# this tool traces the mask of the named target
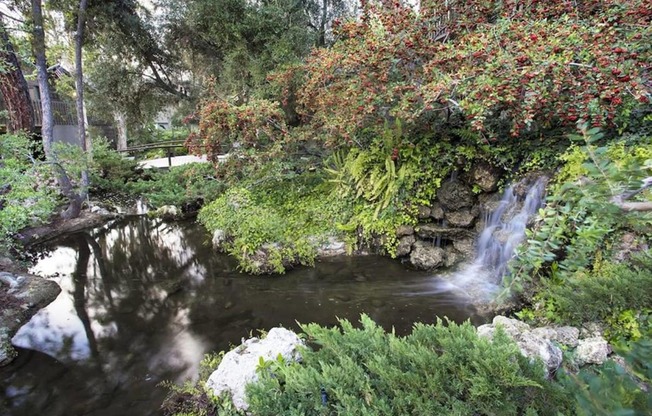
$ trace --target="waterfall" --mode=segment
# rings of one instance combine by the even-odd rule
[[[481,289],[483,297],[491,296],[498,290],[503,277],[508,270],[508,263],[512,259],[515,250],[524,238],[529,219],[542,207],[547,179],[542,177],[533,182],[527,180],[506,189],[496,208],[485,216],[485,225],[476,243],[476,256],[473,262],[452,276],[451,283],[473,293]],[[528,187],[526,192],[516,192],[524,186]]]

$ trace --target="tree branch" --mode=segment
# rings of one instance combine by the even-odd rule
[[[648,177],[642,180],[642,185],[639,189],[621,194],[613,197],[610,201],[613,203],[624,211],[630,212],[634,211],[641,212],[652,211],[652,202],[648,201],[642,202],[624,202],[629,199],[652,186],[652,177]]]

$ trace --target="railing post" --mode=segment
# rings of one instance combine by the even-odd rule
[[[172,164],[171,160],[172,156],[172,148],[170,147],[167,148],[167,153],[169,168],[171,168]]]

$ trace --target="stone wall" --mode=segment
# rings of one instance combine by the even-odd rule
[[[414,267],[424,270],[432,270],[442,267],[451,267],[463,261],[470,261],[475,256],[475,240],[484,226],[486,216],[495,208],[502,196],[497,192],[500,171],[483,162],[472,168],[470,172],[459,177],[453,177],[442,184],[430,206],[419,206],[418,218],[419,222],[417,226],[402,226],[397,229],[398,244],[397,256],[408,260]]]

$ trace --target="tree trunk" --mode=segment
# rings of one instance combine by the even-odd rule
[[[127,139],[128,135],[127,128],[126,115],[120,111],[115,111],[114,115],[117,125],[118,140],[117,143],[117,150],[123,150],[127,148]]]
[[[32,46],[36,64],[38,85],[39,86],[42,115],[42,122],[41,133],[43,142],[43,146],[47,159],[54,160],[52,151],[54,122],[51,101],[51,95],[48,78],[45,50],[45,38],[43,17],[41,0],[32,0],[32,12],[34,31],[32,39]]]
[[[43,146],[46,158],[53,166],[57,176],[57,180],[62,194],[69,199],[70,204],[66,211],[62,214],[62,218],[68,219],[77,217],[80,213],[82,200],[74,191],[72,182],[65,170],[58,161],[57,155],[53,150],[53,134],[54,122],[51,101],[51,93],[48,81],[48,77],[45,50],[45,36],[43,24],[42,4],[41,0],[32,0],[32,14],[34,30],[32,40],[33,51],[36,63],[38,85],[39,85],[42,116],[42,124],[41,133],[43,142]]]
[[[328,0],[322,0],[322,7],[321,12],[322,12],[319,32],[317,44],[318,47],[324,47],[326,44],[326,26],[328,14]]]
[[[76,74],[75,78],[76,90],[76,103],[79,141],[82,149],[82,155],[88,160],[91,146],[86,133],[86,122],[84,102],[83,68],[82,51],[84,36],[84,30],[86,18],[87,0],[80,0],[78,14],[77,29],[75,37],[75,58]],[[82,201],[86,199],[88,195],[89,181],[87,165],[82,169],[81,176],[81,188],[79,198]]]
[[[29,94],[28,86],[24,77],[17,57],[2,18],[0,14],[0,36],[2,43],[0,54],[0,61],[5,68],[5,71],[0,72],[0,89],[9,117],[9,121],[7,125],[8,132],[12,133],[23,131],[30,133],[34,132],[34,111]]]

